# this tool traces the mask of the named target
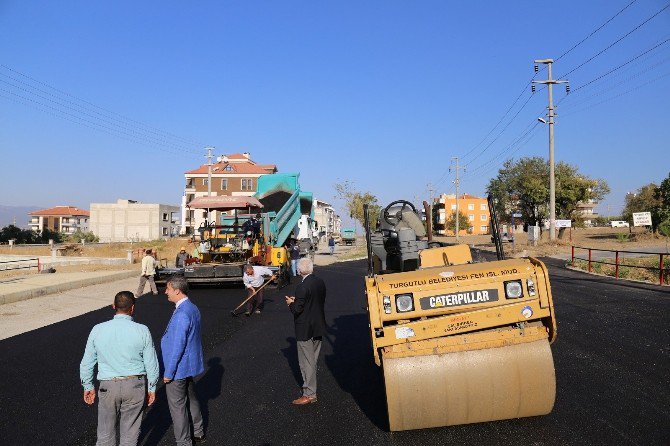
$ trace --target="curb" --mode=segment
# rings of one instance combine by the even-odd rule
[[[138,275],[137,271],[133,270],[131,271],[124,271],[117,273],[107,275],[76,280],[74,281],[23,290],[0,295],[0,305],[4,304],[17,302],[33,298],[65,291],[78,288],[134,277]]]

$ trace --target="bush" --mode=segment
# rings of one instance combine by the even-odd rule
[[[99,238],[91,232],[84,232],[79,229],[71,235],[67,236],[66,241],[71,242],[81,243],[82,239],[86,243],[94,243],[99,242]]]
[[[617,233],[616,236],[618,241],[622,243],[625,242],[629,241],[629,233]]]

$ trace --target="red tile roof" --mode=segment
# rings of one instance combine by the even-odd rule
[[[276,170],[276,166],[272,165],[268,165],[262,166],[249,163],[225,163],[220,162],[212,164],[212,174],[266,174],[274,172]],[[186,174],[208,174],[208,166],[205,164],[194,170],[187,171]],[[229,165],[232,169],[232,171],[226,171],[225,167]]]
[[[29,213],[29,215],[36,216],[85,216],[89,217],[91,212],[76,207],[70,206],[57,206],[52,208],[40,210]]]

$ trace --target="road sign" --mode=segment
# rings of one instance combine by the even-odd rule
[[[570,228],[571,226],[571,220],[555,220],[555,227],[558,228]]]
[[[640,212],[638,213],[633,213],[633,226],[637,227],[640,226],[651,226],[652,224],[651,213],[649,212]]]

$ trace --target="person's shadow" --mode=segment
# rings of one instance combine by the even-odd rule
[[[138,444],[149,446],[158,444],[172,425],[172,421],[169,409],[166,393],[165,386],[163,385],[157,389],[155,403],[149,408],[143,421]],[[195,383],[195,387],[201,409],[205,431],[206,433],[209,423],[209,401],[215,399],[221,394],[223,373],[225,369],[221,364],[221,358],[215,357],[208,360],[206,373]]]
[[[281,349],[281,350],[287,361],[290,367],[295,380],[298,386],[301,387],[303,383],[302,380],[302,375],[300,370],[297,352],[297,343],[295,337],[289,337],[285,339],[289,343],[288,347]]]

